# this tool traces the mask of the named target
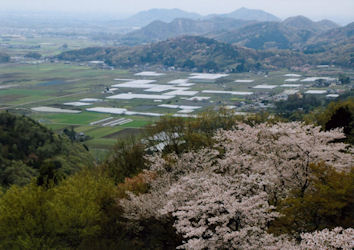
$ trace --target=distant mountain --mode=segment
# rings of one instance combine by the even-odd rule
[[[112,21],[109,25],[115,25],[121,27],[142,27],[147,25],[155,21],[160,21],[168,23],[176,19],[203,19],[226,18],[230,18],[239,20],[258,21],[281,21],[278,17],[264,11],[251,9],[242,8],[237,10],[230,13],[224,14],[215,14],[206,16],[202,16],[196,13],[188,12],[178,9],[152,9],[145,11],[140,12],[126,19]]]
[[[237,10],[227,14],[219,15],[222,17],[232,18],[236,19],[247,20],[252,20],[264,22],[277,22],[281,21],[279,18],[273,15],[262,10],[253,9],[241,8]]]
[[[125,35],[121,38],[122,43],[132,45],[141,43],[154,42],[164,40],[175,37],[183,35],[205,35],[209,33],[221,32],[231,30],[242,27],[248,24],[253,23],[253,21],[237,20],[229,18],[214,18],[201,20],[183,19],[176,19],[169,23],[167,23],[160,21],[155,21],[146,26],[141,29],[132,32]]]
[[[354,22],[346,26],[328,30],[317,35],[311,38],[303,48],[304,53],[321,58],[321,64],[334,64],[346,66],[354,67]]]
[[[333,27],[340,27],[327,19],[319,22],[315,22],[303,16],[297,16],[288,18],[282,22],[261,22],[248,25],[232,31],[217,33],[212,37],[223,42],[234,43],[243,46],[255,49],[302,49],[310,40],[324,32],[329,30]]]
[[[286,19],[281,24],[287,27],[290,27],[298,29],[314,30],[315,32],[318,28],[315,22],[314,22],[308,18],[303,16],[293,16],[295,17],[290,17]]]
[[[341,27],[336,23],[330,20],[326,19],[322,20],[317,22],[317,23],[319,27],[323,30],[328,30],[336,28],[337,28]]]
[[[114,25],[115,24],[119,26],[140,27],[146,26],[150,23],[158,20],[164,22],[170,22],[175,19],[177,18],[181,18],[196,19],[201,17],[199,14],[188,12],[178,9],[151,9],[149,10],[140,12],[126,19],[114,21]]]
[[[308,30],[315,32],[320,32],[339,27],[337,24],[329,20],[323,20],[318,22],[314,22],[308,18],[303,16],[297,16],[293,17],[290,17],[284,20],[282,23],[285,26],[295,28],[295,29]]]
[[[326,30],[328,31],[323,32],[315,37],[309,42],[313,43],[320,43],[320,42],[329,44],[334,43],[338,45],[344,43],[348,43],[349,41],[353,41],[354,37],[354,22],[351,23],[343,27],[339,27],[334,29]]]
[[[185,70],[215,72],[246,72],[251,70],[270,69],[304,65],[307,61],[306,56],[296,52],[290,51],[256,51],[252,49],[243,48],[211,39],[197,36],[184,36],[143,46],[110,48],[90,48],[65,52],[57,56],[58,59],[63,60],[78,61],[103,60],[108,64],[118,67],[129,68],[138,66],[151,67],[157,66],[162,67],[175,67],[176,69]]]
[[[276,22],[263,22],[249,25],[233,31],[223,32],[215,35],[214,38],[221,41],[229,43],[233,43],[242,46],[255,49],[288,49],[292,48],[294,40],[298,40],[299,39],[295,33],[294,35],[293,29],[289,29],[285,27],[280,23]]]

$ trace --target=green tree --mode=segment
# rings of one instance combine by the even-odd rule
[[[87,241],[97,241],[105,237],[104,230],[115,224],[116,216],[110,216],[111,207],[115,205],[115,187],[112,180],[106,177],[99,172],[90,170],[91,171],[83,171],[63,181],[58,185],[51,188],[45,188],[37,185],[33,182],[28,185],[23,187],[13,186],[0,197],[0,249],[77,249],[82,244]]]
[[[334,102],[331,102],[324,110],[322,109],[316,112],[314,112],[306,118],[308,122],[312,122],[316,123],[321,126],[325,130],[330,130],[336,128],[343,128],[343,131],[347,137],[345,141],[352,144],[354,143],[354,98],[352,96],[346,100]]]
[[[331,229],[337,227],[341,227],[346,228],[354,226],[354,214],[352,213],[354,209],[354,167],[349,173],[343,172],[338,172],[322,163],[311,165],[312,174],[310,180],[310,186],[303,192],[300,190],[294,190],[290,196],[281,202],[277,209],[283,216],[275,220],[272,224],[270,230],[271,232],[280,234],[285,233],[294,234],[298,235],[302,232],[310,232],[327,228]]]
[[[114,179],[116,183],[122,182],[127,177],[132,177],[136,175],[143,170],[146,166],[146,161],[144,157],[145,153],[145,145],[136,137],[130,137],[130,138],[119,140],[114,146],[111,152],[110,156],[102,166],[105,172]]]
[[[28,184],[32,178],[37,178],[40,174],[40,170],[43,169],[48,162],[60,162],[60,171],[65,175],[70,175],[85,167],[93,166],[94,160],[87,150],[80,144],[75,142],[73,143],[65,136],[57,135],[54,132],[28,117],[15,115],[5,112],[0,113],[0,186],[10,187],[12,184],[23,185]]]

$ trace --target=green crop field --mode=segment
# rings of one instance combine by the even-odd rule
[[[105,88],[115,84],[124,83],[113,79],[143,79],[155,80],[154,84],[166,86],[169,81],[180,79],[187,79],[191,74],[187,72],[169,72],[162,76],[135,76],[133,72],[126,70],[105,70],[85,65],[56,63],[44,63],[35,65],[29,64],[0,64],[0,109],[27,115],[60,133],[66,128],[74,128],[76,132],[86,134],[90,139],[84,142],[98,157],[102,157],[103,152],[107,152],[117,140],[127,135],[136,133],[136,130],[156,121],[158,117],[135,115],[131,116],[125,115],[118,115],[86,111],[87,108],[101,107],[122,108],[136,112],[157,113],[167,115],[179,114],[179,109],[163,107],[159,107],[160,104],[195,106],[201,106],[192,115],[224,105],[236,108],[236,111],[250,112],[260,110],[254,103],[272,102],[273,98],[285,90],[281,85],[285,83],[286,73],[299,73],[286,70],[271,72],[267,75],[254,73],[231,74],[224,78],[217,80],[188,80],[195,85],[189,87],[188,91],[199,91],[195,96],[206,97],[211,99],[200,101],[187,100],[193,96],[175,96],[171,99],[158,101],[145,99],[136,99],[126,100],[106,99],[113,93],[102,93]],[[300,73],[302,77],[319,76],[325,76],[336,77],[342,69],[331,69],[324,72],[316,69],[306,73]],[[114,120],[123,119],[132,119],[129,123],[112,127],[101,124],[90,125],[90,123],[110,117]],[[65,113],[36,112],[31,109],[39,107],[48,107],[62,109],[78,110],[82,112],[73,114]],[[227,94],[221,94],[203,93],[203,90],[242,91],[253,92],[253,96],[243,96]],[[118,88],[114,94],[126,93],[159,95],[162,93],[150,93],[141,88]],[[90,105],[77,107],[64,105],[68,102],[76,102],[84,98],[96,98],[102,101],[90,103]],[[323,89],[323,87],[314,87],[312,83],[304,83],[300,82],[302,87],[298,90],[303,92],[309,89]],[[275,89],[253,89],[257,85],[275,85]],[[252,83],[234,82],[241,79],[253,79]],[[336,88],[346,91],[346,87],[336,85]],[[347,75],[353,75],[353,71],[347,71]]]

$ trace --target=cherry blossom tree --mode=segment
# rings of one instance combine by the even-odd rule
[[[331,230],[325,229],[321,231],[317,231],[310,233],[305,233],[301,235],[302,240],[301,243],[301,249],[340,249],[349,250],[354,249],[354,229],[352,228],[345,229],[338,227]]]
[[[280,123],[275,125],[262,124],[252,127],[245,124],[236,124],[235,129],[227,131],[219,130],[215,136],[217,143],[214,148],[203,149],[197,152],[191,152],[179,155],[169,155],[164,157],[157,155],[150,157],[151,166],[149,171],[153,171],[158,176],[149,182],[150,188],[148,193],[140,195],[129,194],[129,198],[119,202],[120,206],[124,209],[126,218],[130,221],[137,221],[151,217],[162,220],[167,217],[175,219],[174,226],[179,234],[183,236],[184,241],[180,249],[226,249],[230,248],[245,249],[317,249],[321,238],[326,234],[330,238],[326,246],[330,247],[347,246],[344,242],[349,236],[352,229],[344,231],[338,229],[302,235],[303,241],[300,245],[286,236],[277,237],[266,232],[270,222],[280,215],[274,209],[278,199],[286,197],[290,190],[297,189],[305,190],[311,187],[310,178],[311,172],[310,163],[323,162],[341,171],[348,171],[353,165],[352,151],[345,144],[334,142],[337,138],[342,138],[343,134],[338,130],[322,132],[320,128],[300,123]]]
[[[225,153],[223,157],[220,161],[220,165],[231,174],[239,172],[244,173],[258,173],[263,175],[270,180],[274,184],[275,190],[267,190],[273,193],[275,203],[286,194],[289,189],[301,189],[303,193],[309,186],[310,164],[321,162],[332,166],[339,171],[349,171],[354,164],[353,158],[351,153],[346,153],[348,145],[341,143],[331,143],[338,139],[344,138],[344,134],[338,129],[325,132],[320,130],[320,128],[295,122],[293,123],[279,123],[274,125],[270,125],[265,123],[252,127],[245,124],[236,124],[237,129],[228,131],[220,130],[215,137],[219,143],[217,146],[224,149]]]

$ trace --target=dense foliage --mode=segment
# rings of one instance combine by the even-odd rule
[[[329,101],[322,97],[317,97],[312,95],[308,95],[294,94],[295,95],[290,95],[287,100],[283,100],[275,103],[276,107],[275,112],[287,119],[294,121],[295,120],[302,120],[304,115],[307,114],[317,108],[323,106],[325,106],[328,102]]]
[[[259,114],[253,117],[238,117],[225,110],[217,112],[208,112],[196,119],[164,118],[154,126],[147,126],[144,140],[137,138],[117,143],[110,156],[102,166],[84,170],[64,178],[59,170],[61,166],[58,161],[42,161],[39,178],[22,187],[14,185],[0,195],[0,248],[10,249],[208,249],[350,249],[354,247],[352,210],[354,205],[353,149],[340,141],[345,136],[339,129],[324,131],[319,127],[298,122],[286,123],[268,119],[268,114]],[[28,119],[32,124],[29,129],[42,131],[39,124],[24,117],[10,117],[19,119],[18,124]],[[54,141],[60,140],[57,135],[51,134]],[[163,148],[155,146],[165,141]],[[42,134],[37,131],[37,138],[43,138]],[[66,137],[69,146],[74,144]],[[25,159],[28,154],[20,154]]]
[[[46,183],[48,178],[54,178],[54,174],[58,176],[64,176],[75,172],[85,167],[89,167],[93,165],[92,157],[82,145],[75,143],[71,143],[69,139],[65,136],[58,135],[31,119],[23,116],[19,116],[8,113],[0,113],[0,185],[7,187],[13,184],[22,185],[28,184],[32,178],[40,176],[42,179],[42,184]]]
[[[113,202],[114,186],[111,180],[96,173],[95,175],[86,171],[65,180],[61,184],[50,189],[46,189],[33,183],[21,188],[13,185],[0,199],[0,249],[46,249],[76,247],[95,236],[99,235],[102,230],[101,225],[107,221],[105,210]]]
[[[307,119],[321,126],[325,130],[330,130],[336,128],[343,128],[343,131],[346,136],[345,141],[349,143],[354,144],[354,98],[352,97],[342,101],[332,102],[323,110],[323,109],[316,110],[309,115]]]

